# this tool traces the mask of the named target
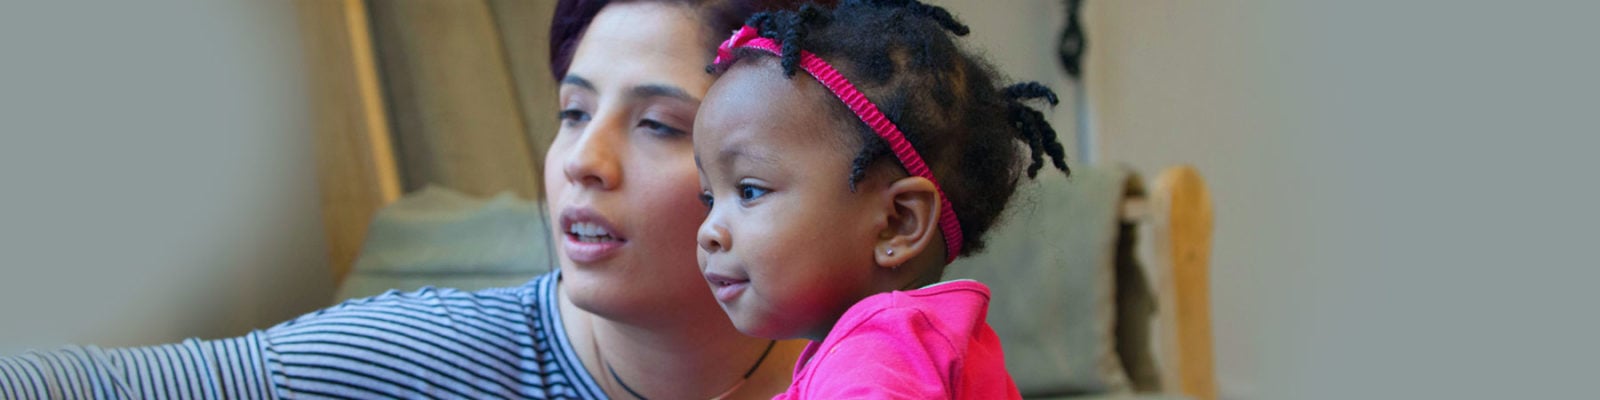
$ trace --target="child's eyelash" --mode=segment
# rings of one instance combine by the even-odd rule
[[[771,190],[769,189],[754,185],[748,184],[739,184],[737,187],[741,202],[746,202],[755,200],[771,192]]]
[[[698,196],[700,201],[708,208],[712,207],[714,203],[714,199],[709,191],[702,191]]]

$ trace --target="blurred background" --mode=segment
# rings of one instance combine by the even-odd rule
[[[1050,116],[1063,135],[1086,134],[1067,151],[1080,163],[1126,163],[1148,174],[1171,164],[1194,164],[1208,181],[1216,214],[1211,287],[1217,377],[1222,399],[1261,399],[1589,397],[1600,332],[1597,257],[1600,193],[1591,176],[1600,139],[1600,48],[1592,1],[1084,0],[1080,17],[1088,43],[1082,81],[1068,78],[1055,55],[1066,7],[1058,0],[943,0],[973,30],[971,40],[1013,78],[1043,81],[1067,96]],[[369,1],[370,10],[351,20],[347,1],[148,0],[144,1],[0,1],[0,356],[70,343],[128,346],[240,335],[327,305],[365,227],[327,209],[340,200],[368,213],[384,199],[434,183],[485,196],[504,190],[537,197],[537,166],[553,122],[553,91],[543,57],[551,1]],[[410,143],[438,139],[439,131],[522,130],[510,143],[463,138],[428,151],[399,147],[397,159],[471,158],[477,169],[408,171],[400,188],[348,187],[318,173],[319,153],[378,125]],[[374,63],[383,76],[339,75],[309,68],[349,49],[327,38],[370,31],[376,58],[346,64]],[[332,107],[326,99],[363,96],[362,90],[387,90],[388,103]],[[416,112],[388,120],[366,119],[362,106]],[[383,84],[402,75],[419,85]],[[488,40],[501,49],[464,46]]]

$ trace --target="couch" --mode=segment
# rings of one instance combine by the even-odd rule
[[[1173,167],[1161,172],[1148,187],[1129,167],[1076,167],[1071,178],[1049,173],[1023,183],[1001,223],[989,234],[987,251],[959,260],[945,271],[948,278],[972,278],[989,284],[993,296],[989,319],[1005,345],[1008,367],[1026,398],[1099,399],[1215,399],[1209,319],[1207,262],[1209,258],[1211,221],[1209,198],[1197,172],[1191,167]],[[508,193],[488,198],[473,197],[440,187],[429,187],[402,197],[380,209],[370,223],[363,246],[348,276],[343,276],[336,300],[370,296],[392,289],[411,290],[425,286],[471,289],[518,285],[556,264],[543,206]]]

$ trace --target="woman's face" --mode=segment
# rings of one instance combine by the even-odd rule
[[[568,297],[577,305],[599,315],[646,324],[653,318],[665,323],[683,319],[684,307],[719,312],[696,266],[695,232],[707,209],[697,200],[699,183],[692,153],[691,131],[696,111],[713,78],[703,71],[713,51],[703,45],[709,40],[700,18],[693,11],[680,6],[644,2],[608,5],[595,17],[581,41],[559,90],[560,129],[548,152],[544,168],[547,199]]]

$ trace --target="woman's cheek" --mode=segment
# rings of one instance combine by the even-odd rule
[[[567,189],[571,184],[567,176],[567,167],[572,158],[578,150],[578,139],[583,133],[573,128],[564,127],[552,141],[545,155],[543,173],[547,198],[553,198],[558,194]]]
[[[685,243],[684,252],[695,252],[694,238],[699,226],[706,214],[706,208],[699,198],[699,177],[690,157],[688,162],[670,166],[656,165],[654,170],[655,174],[649,181],[651,188],[645,192],[650,194],[646,200],[651,203],[652,214],[662,218],[659,225],[663,230],[665,235],[671,235],[674,239],[664,241],[675,246]]]

